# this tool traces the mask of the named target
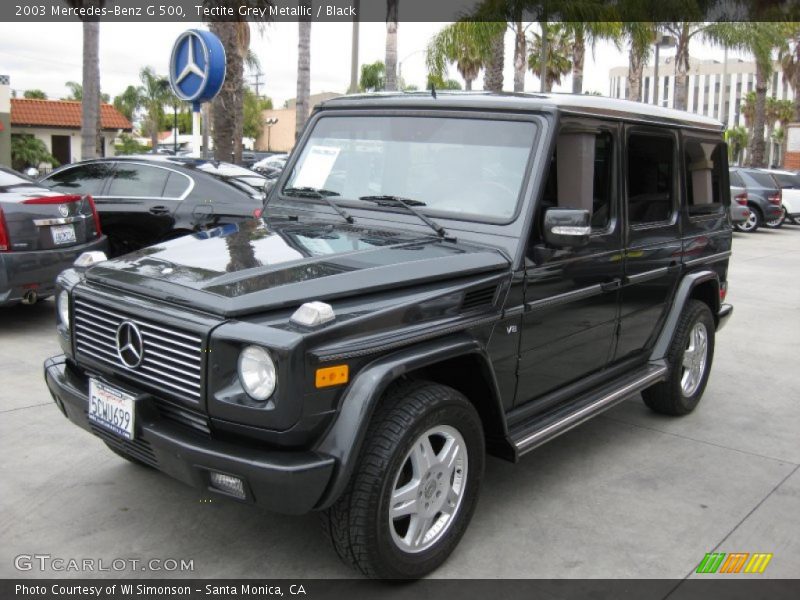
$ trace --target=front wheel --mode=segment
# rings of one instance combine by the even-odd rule
[[[445,386],[423,382],[414,382],[399,386],[385,398],[368,431],[356,469],[344,494],[323,516],[323,527],[339,556],[367,576],[388,579],[419,578],[431,572],[444,562],[460,540],[474,512],[484,465],[484,438],[480,419],[475,409],[463,395]]]
[[[693,299],[688,301],[682,313],[667,355],[667,361],[670,371],[666,380],[650,387],[641,393],[646,405],[656,412],[671,415],[684,415],[694,410],[701,398],[706,386],[713,358],[715,339],[715,324],[710,308],[703,302]]]

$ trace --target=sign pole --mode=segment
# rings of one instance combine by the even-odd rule
[[[203,152],[201,152],[202,139],[201,134],[201,122],[200,117],[201,103],[193,103],[192,124],[192,156],[199,157],[203,157]]]

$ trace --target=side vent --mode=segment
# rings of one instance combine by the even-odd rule
[[[489,286],[471,290],[465,293],[461,308],[462,312],[480,309],[490,308],[493,304],[497,289],[497,286]]]

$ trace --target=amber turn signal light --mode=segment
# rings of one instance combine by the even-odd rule
[[[329,387],[346,383],[349,381],[349,368],[347,364],[330,367],[322,368],[316,370],[315,384],[316,388],[322,388]]]

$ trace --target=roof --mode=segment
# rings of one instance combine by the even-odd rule
[[[547,93],[510,93],[437,91],[436,98],[429,92],[382,93],[347,95],[326,101],[319,108],[386,107],[490,109],[516,111],[540,111],[572,113],[639,121],[659,122],[718,131],[722,131],[724,125],[716,119],[691,113],[633,101],[590,95]]]
[[[81,101],[25,99],[11,98],[11,105],[10,122],[12,126],[36,126],[81,129]],[[133,127],[130,121],[113,106],[109,104],[100,104],[101,118],[101,130],[116,130],[121,129],[131,131]]]

